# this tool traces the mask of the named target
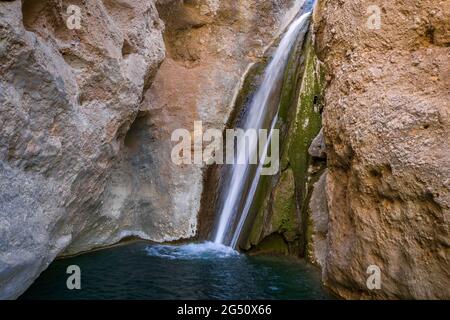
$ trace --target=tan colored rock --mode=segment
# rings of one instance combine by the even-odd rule
[[[167,57],[159,69],[140,107],[146,125],[137,130],[135,140],[139,147],[133,156],[124,158],[113,174],[105,194],[114,200],[114,210],[127,212],[127,216],[141,215],[142,206],[152,214],[146,221],[148,238],[155,241],[166,241],[194,237],[197,232],[197,222],[203,188],[203,165],[176,166],[171,162],[170,153],[176,143],[171,141],[171,133],[177,129],[186,129],[193,133],[194,121],[202,121],[204,131],[210,128],[224,129],[234,105],[234,100],[241,86],[246,72],[293,17],[302,1],[203,1],[157,1],[157,8],[165,24],[165,41],[167,48]],[[104,212],[112,212],[109,208]],[[153,220],[156,225],[151,227]],[[148,157],[142,156],[150,153]]]
[[[450,88],[449,67],[450,43],[449,20],[449,1],[392,1],[378,2],[381,16],[381,29],[372,30],[367,27],[368,9],[375,1],[341,1],[321,0],[315,14],[315,25],[317,52],[328,70],[324,122],[324,130],[327,146],[329,172],[327,182],[329,215],[328,248],[325,266],[325,282],[335,292],[344,298],[383,298],[450,299],[450,210],[450,165]],[[369,290],[366,285],[367,267],[375,265],[381,269],[381,290]]]

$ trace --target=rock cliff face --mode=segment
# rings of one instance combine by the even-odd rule
[[[291,126],[288,136],[293,137],[286,148],[295,152],[288,152],[287,162],[268,196],[259,200],[259,212],[254,220],[246,248],[254,247],[253,251],[300,255],[321,268],[324,283],[340,297],[354,299],[388,298],[393,299],[448,299],[450,295],[450,214],[449,167],[450,115],[450,61],[449,3],[444,1],[394,1],[388,2],[322,0],[317,3],[313,20],[314,53],[305,48],[303,54],[319,59],[324,65],[325,76],[321,84],[325,87],[323,128],[313,141],[317,126]],[[317,72],[307,67],[300,85],[297,112],[300,116],[298,124],[317,122],[317,115],[308,112],[321,93],[309,94],[308,78],[314,79]],[[368,279],[378,267],[380,271],[380,289],[369,289]],[[327,170],[323,171],[322,158],[327,158]]]
[[[325,283],[338,294],[346,298],[450,298],[450,220],[450,165],[450,107],[449,46],[450,42],[449,21],[450,10],[448,1],[343,1],[321,0],[314,17],[317,55],[324,62],[327,72],[324,119],[324,133],[328,157],[328,171],[326,182],[329,216],[327,244],[323,273]],[[369,291],[366,285],[367,270],[373,264],[381,269],[381,289]],[[381,23],[378,28],[369,28],[372,17]]]
[[[202,189],[202,168],[195,167],[185,168],[175,167],[170,161],[170,132],[176,128],[192,129],[193,120],[203,120],[206,126],[222,128],[229,114],[235,93],[246,70],[295,13],[302,1],[279,0],[263,1],[212,1],[92,0],[86,1],[46,0],[0,1],[0,175],[0,298],[13,298],[18,296],[57,255],[71,254],[114,243],[125,237],[135,236],[156,241],[168,241],[191,237],[196,233],[198,211]],[[71,9],[69,5],[76,5],[81,11]]]
[[[194,121],[202,121],[204,128],[224,129],[247,73],[301,6],[303,0],[69,0],[0,0],[0,298],[17,298],[58,255],[73,254],[115,243],[129,235],[160,242],[194,237],[198,230],[198,216],[203,189],[203,166],[175,166],[170,160],[172,130],[182,128],[192,131]],[[343,298],[450,298],[450,235],[449,228],[450,148],[449,1],[423,0],[367,1],[318,0],[314,17],[314,29],[304,47],[302,67],[286,75],[292,85],[282,98],[281,122],[289,128],[282,154],[282,172],[274,181],[254,221],[246,247],[305,256],[322,269],[324,283]],[[366,284],[368,266],[380,267],[381,289],[369,290]],[[323,108],[323,131],[314,139],[319,130]]]
[[[165,55],[162,33],[163,25],[152,1],[25,1],[0,2],[0,118],[2,123],[0,137],[0,298],[17,297],[56,256],[78,241],[80,235],[94,228],[104,228],[102,222],[109,217],[100,210],[103,206],[102,194],[111,169],[123,147],[124,136],[137,113],[145,85],[149,82]],[[81,10],[80,29],[69,29],[67,23],[73,13],[67,10],[69,4],[76,4]],[[104,245],[118,240],[122,235],[108,231],[103,237],[93,240],[93,245]],[[131,223],[115,227],[124,231],[135,226]]]
[[[161,66],[152,85],[146,94],[140,109],[146,116],[148,138],[153,136],[157,143],[151,143],[154,157],[150,165],[150,175],[156,179],[158,187],[149,196],[149,201],[160,215],[163,223],[171,223],[181,237],[191,237],[196,235],[198,218],[203,190],[203,166],[194,165],[176,166],[170,160],[171,149],[175,143],[170,142],[171,134],[175,129],[183,128],[193,132],[194,121],[201,121],[204,131],[210,128],[223,130],[230,117],[237,94],[240,89],[245,75],[250,67],[261,58],[266,48],[292,19],[303,1],[162,1],[158,2],[158,10],[166,25],[165,40],[167,48],[167,57]],[[146,181],[140,187],[151,186],[153,181]],[[149,140],[142,140],[138,144],[147,144]],[[170,240],[167,236],[157,240]],[[136,195],[130,195],[131,200]]]

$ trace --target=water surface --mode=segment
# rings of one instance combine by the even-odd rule
[[[321,287],[319,271],[300,260],[282,257],[249,256],[240,254],[228,247],[208,243],[173,246],[165,245],[153,245],[143,242],[134,243],[56,261],[51,264],[21,298],[26,299],[240,299],[328,299],[333,298]],[[69,265],[78,265],[81,270],[81,290],[67,290],[66,283],[68,276],[65,271]]]

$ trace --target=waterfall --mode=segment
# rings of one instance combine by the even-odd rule
[[[264,154],[267,154],[271,136],[277,122],[279,102],[284,74],[290,54],[300,32],[308,27],[310,12],[306,12],[292,22],[287,31],[283,36],[279,45],[266,69],[261,83],[241,120],[240,126],[244,131],[250,129],[270,129],[269,138],[264,148]],[[223,185],[223,189],[219,197],[218,210],[219,214],[213,241],[218,244],[223,244],[235,248],[251,206],[259,182],[264,161],[264,156],[257,166],[249,164],[249,160],[244,162],[248,164],[233,164],[226,168]],[[249,136],[248,145],[244,144],[239,145],[236,151],[238,159],[249,159],[258,152],[258,142],[256,137]]]

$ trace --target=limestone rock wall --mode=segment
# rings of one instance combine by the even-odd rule
[[[203,191],[204,165],[189,165],[177,166],[170,161],[171,151],[176,142],[171,142],[171,133],[177,129],[186,129],[193,133],[194,121],[202,121],[203,132],[210,128],[223,130],[232,113],[235,99],[242,85],[243,79],[250,66],[259,61],[267,47],[291,20],[303,1],[282,1],[278,0],[261,1],[157,1],[157,9],[166,26],[164,37],[168,55],[158,71],[140,106],[143,126],[135,132],[136,152],[123,160],[112,174],[112,179],[107,192],[113,195],[120,194],[121,198],[115,205],[119,211],[140,212],[143,205],[153,212],[153,217],[146,224],[155,224],[147,233],[152,240],[165,241],[196,236],[198,229],[198,217]]]
[[[303,1],[280,0],[264,1],[236,1],[70,0],[16,0],[0,2],[0,298],[15,298],[28,287],[57,255],[72,254],[115,243],[124,237],[135,236],[156,241],[166,241],[192,237],[196,232],[198,207],[202,190],[202,168],[182,168],[173,166],[170,161],[170,132],[175,128],[191,128],[194,119],[219,128],[223,127],[242,77],[250,65],[290,19]],[[74,11],[68,11],[69,5],[76,5],[80,10],[80,28],[68,28],[67,21],[73,18]]]
[[[57,255],[61,253],[87,229],[99,224],[103,219],[98,210],[102,205],[102,195],[109,172],[122,148],[124,135],[137,113],[145,84],[152,77],[165,55],[165,50],[162,36],[163,24],[159,18],[154,3],[150,1],[99,1],[19,0],[0,3],[0,117],[1,121],[0,138],[0,298],[13,298],[22,292]],[[81,27],[77,29],[67,28],[67,20],[71,16],[66,11],[68,4],[76,4],[81,10]],[[107,244],[119,238],[113,239],[98,239],[95,244]]]
[[[329,214],[328,241],[324,266],[324,282],[339,295],[346,298],[389,298],[450,299],[450,219],[450,165],[450,135],[449,18],[450,10],[448,1],[410,1],[406,0],[386,1],[350,1],[320,0],[314,16],[317,54],[325,64],[327,75],[324,118],[324,133],[328,157],[327,193]],[[369,290],[366,285],[367,269],[371,264],[381,268],[381,290]],[[367,22],[374,10],[368,10],[371,5],[378,5],[381,25],[379,29],[367,28]]]

